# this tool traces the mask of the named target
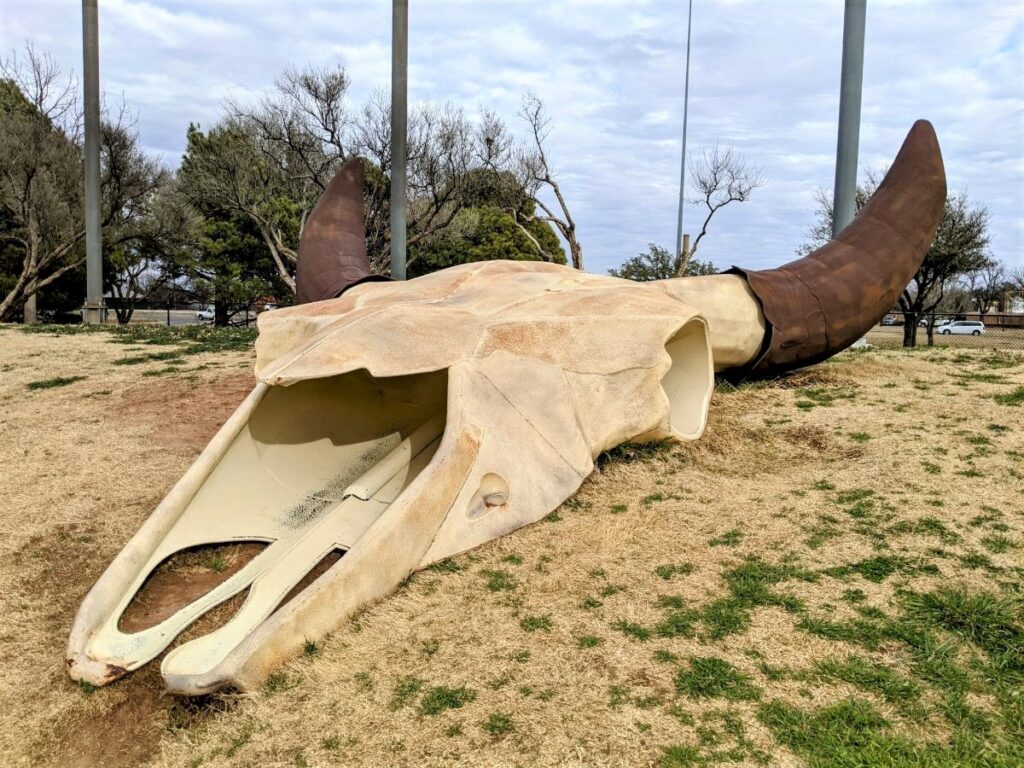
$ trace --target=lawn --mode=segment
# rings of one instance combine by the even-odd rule
[[[719,386],[704,438],[688,445],[625,446],[607,455],[581,491],[543,521],[414,575],[394,595],[365,610],[281,669],[257,693],[182,700],[162,696],[154,664],[104,690],[75,686],[63,672],[64,645],[77,606],[94,581],[252,385],[250,335],[215,330],[34,333],[0,327],[0,519],[5,527],[0,562],[0,764],[41,766],[425,766],[598,765],[1020,766],[1024,760],[1024,354],[984,349],[876,350],[844,354],[834,361],[773,382]],[[222,570],[229,563],[218,553],[192,567]]]

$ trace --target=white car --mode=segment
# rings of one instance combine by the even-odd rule
[[[985,327],[982,321],[952,321],[936,326],[935,331],[942,335],[968,335],[979,336],[985,333]]]
[[[209,322],[214,320],[215,316],[215,312],[213,307],[207,307],[200,310],[195,313],[196,320],[200,322]]]

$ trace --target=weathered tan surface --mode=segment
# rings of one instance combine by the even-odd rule
[[[355,287],[341,298],[262,315],[257,366],[259,385],[95,586],[83,605],[71,636],[68,653],[71,676],[99,685],[108,682],[154,658],[203,613],[248,589],[244,603],[232,619],[214,632],[180,646],[164,657],[161,670],[170,691],[191,694],[258,684],[284,656],[329,632],[356,608],[388,593],[412,571],[540,519],[577,490],[601,452],[626,440],[700,437],[713,386],[713,365],[706,321],[662,284],[638,284],[545,264],[493,262],[458,267],[402,284],[369,283]],[[265,541],[266,548],[215,588],[150,628],[123,633],[117,621],[152,571],[165,559],[186,548],[229,541]],[[283,597],[326,555],[338,549],[346,555],[300,595],[278,610]],[[747,336],[762,337],[755,309],[748,305]],[[738,277],[724,279],[728,291],[743,285]]]

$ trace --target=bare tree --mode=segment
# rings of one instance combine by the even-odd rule
[[[84,262],[84,201],[80,111],[74,77],[63,74],[53,59],[27,46],[23,58],[14,55],[0,62],[0,241],[20,251],[20,265],[12,286],[0,301],[0,320],[9,320],[41,290]],[[156,161],[142,154],[128,116],[123,109],[115,116],[107,115],[101,127],[101,220],[105,247],[111,247],[135,236],[136,225],[147,213],[151,194],[165,174]]]
[[[1019,267],[1010,274],[1008,281],[1012,290],[1022,293],[1022,299],[1024,299],[1024,267]]]
[[[572,267],[583,270],[582,247],[576,235],[576,226],[559,183],[555,178],[547,157],[545,143],[550,133],[550,120],[546,113],[543,102],[536,94],[529,92],[523,98],[523,104],[520,116],[528,125],[532,141],[530,146],[514,150],[516,169],[524,187],[540,212],[531,215],[516,211],[515,218],[517,225],[531,240],[544,260],[553,261],[552,256],[544,251],[523,225],[527,222],[536,221],[546,222],[554,226],[565,241],[569,249]],[[540,196],[546,191],[553,195],[556,204],[550,205]],[[500,151],[501,147],[490,147],[491,152]],[[493,142],[497,140],[497,135],[491,137]]]
[[[990,259],[977,270],[967,273],[963,281],[976,311],[981,314],[987,314],[1006,291],[1008,282],[1005,267],[1002,263],[994,259]]]
[[[680,258],[676,277],[686,274],[689,262],[696,254],[700,243],[707,233],[710,222],[717,212],[731,203],[748,201],[754,190],[763,186],[766,182],[759,167],[750,164],[730,147],[716,145],[703,151],[701,160],[696,164],[692,180],[693,187],[697,194],[690,202],[703,208],[706,212],[699,232],[692,244],[689,252]]]
[[[277,186],[287,186],[299,216],[299,231],[312,206],[341,163],[354,154],[368,158],[366,195],[368,256],[374,271],[385,275],[390,267],[390,100],[385,92],[377,91],[360,110],[352,111],[346,99],[350,81],[343,67],[287,68],[276,81],[275,89],[253,105],[230,101],[225,105],[226,119],[252,138],[252,148],[279,177]],[[474,145],[478,138],[462,111],[446,104],[421,103],[413,108],[409,121],[407,172],[407,244],[411,247],[449,226],[462,206],[463,181],[481,151]],[[265,238],[286,283],[292,285],[294,248],[272,234]],[[271,178],[235,180],[239,183],[271,183]],[[263,229],[267,225],[246,212]],[[416,260],[416,252],[410,250],[410,263]]]

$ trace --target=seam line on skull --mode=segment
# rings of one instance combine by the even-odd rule
[[[552,444],[538,427],[533,422],[494,382],[484,371],[480,371],[480,374],[488,383],[530,426],[534,431],[562,460],[574,473],[583,476],[577,468],[556,446]],[[575,410],[574,407],[574,421],[577,421]]]

